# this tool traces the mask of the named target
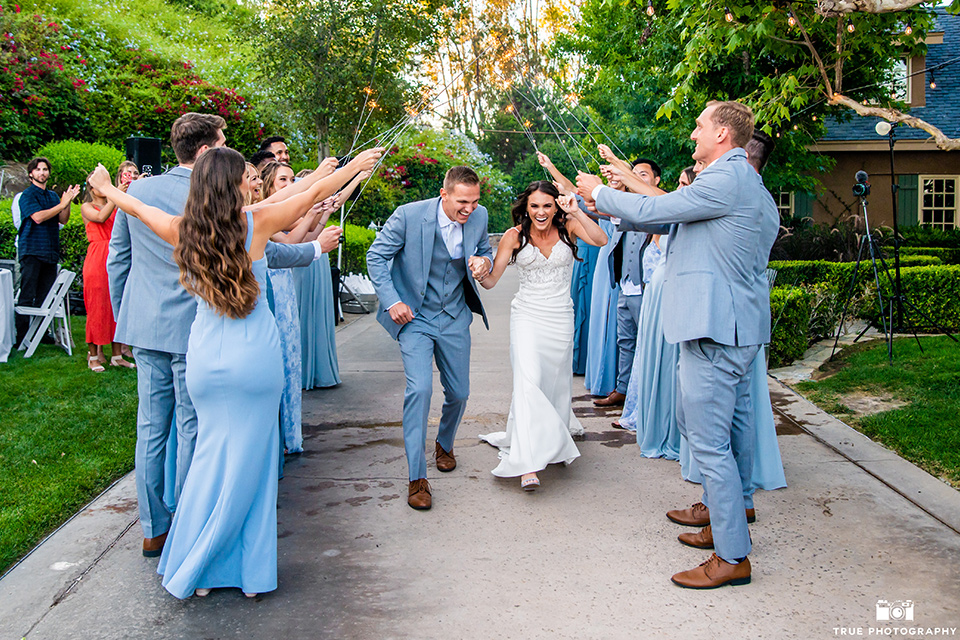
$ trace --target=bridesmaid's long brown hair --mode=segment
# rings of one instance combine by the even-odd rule
[[[245,317],[255,308],[260,289],[252,270],[252,262],[245,246],[247,227],[241,183],[245,175],[246,163],[242,155],[236,151],[225,147],[209,149],[199,157],[193,168],[189,193],[179,231],[179,241],[173,256],[181,270],[180,281],[185,288],[205,301],[220,314],[237,319]]]

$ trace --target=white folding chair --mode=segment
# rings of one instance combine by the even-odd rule
[[[26,349],[25,358],[31,357],[51,324],[53,322],[53,335],[57,344],[66,350],[68,355],[72,355],[72,348],[73,344],[70,328],[69,304],[67,296],[70,287],[76,276],[74,272],[67,270],[61,270],[41,306],[37,307],[16,306],[15,312],[21,315],[32,316],[29,328],[26,335],[17,349],[22,350]]]

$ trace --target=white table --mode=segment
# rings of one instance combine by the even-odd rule
[[[0,363],[6,363],[15,339],[15,327],[13,293],[13,275],[10,270],[0,269]]]

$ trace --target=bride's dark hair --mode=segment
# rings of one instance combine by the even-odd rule
[[[540,191],[555,198],[556,213],[553,218],[553,225],[557,228],[560,240],[570,247],[575,260],[580,260],[577,255],[577,245],[570,237],[566,227],[567,214],[562,210],[556,200],[561,195],[553,182],[543,181],[535,181],[529,185],[514,203],[511,211],[514,223],[520,226],[520,245],[512,252],[511,263],[515,262],[517,255],[530,242],[532,221],[527,211],[529,197],[535,192]]]

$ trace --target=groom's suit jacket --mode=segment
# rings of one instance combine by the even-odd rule
[[[440,197],[399,206],[380,231],[367,253],[368,272],[380,302],[378,320],[395,340],[404,326],[396,324],[390,317],[388,309],[399,301],[407,304],[416,315],[424,299],[438,224],[437,215]],[[488,217],[486,209],[480,205],[469,217],[463,228],[463,262],[475,255],[493,260],[487,231]],[[474,279],[468,267],[463,282],[464,298],[469,310],[480,315],[485,325],[489,327]]]
[[[596,205],[599,211],[621,218],[620,230],[638,230],[669,235],[663,287],[662,309],[664,336],[671,343],[707,338],[724,345],[747,346],[769,342],[770,332],[769,290],[764,271],[779,228],[779,215],[772,197],[763,184],[761,177],[747,162],[744,149],[736,148],[726,153],[701,172],[690,186],[668,194],[655,197],[624,193],[608,188],[599,189]]]
[[[180,269],[173,259],[173,247],[157,236],[141,221],[118,209],[116,215],[109,248],[107,267],[111,300],[117,324],[115,336],[118,342],[145,349],[177,354],[186,354],[190,330],[197,311],[197,300],[179,283]],[[129,194],[172,215],[182,215],[188,196],[192,169],[178,166],[164,174],[135,181],[128,188]],[[269,242],[265,252],[271,268],[284,268],[309,265],[315,257],[313,244],[283,245]]]

